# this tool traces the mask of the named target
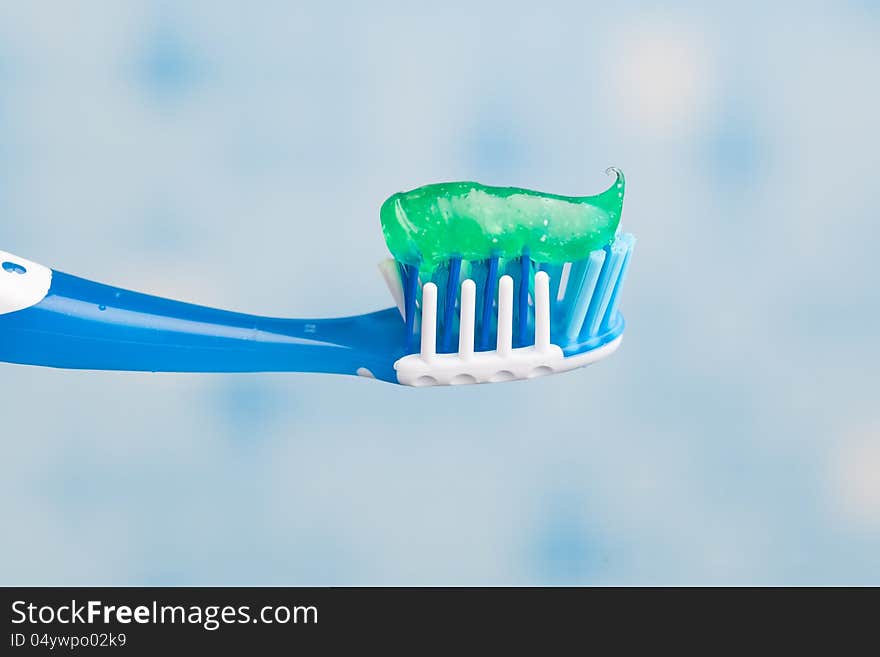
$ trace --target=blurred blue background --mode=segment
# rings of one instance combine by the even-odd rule
[[[521,384],[415,391],[354,378],[299,375],[158,375],[74,372],[1,365],[2,453],[0,460],[0,584],[880,584],[880,366],[876,188],[880,147],[880,10],[876,3],[615,3],[539,2],[349,3],[9,2],[0,11],[0,248],[69,272],[131,288],[253,313],[305,316],[357,313],[391,305],[375,264],[385,256],[377,208],[390,193],[430,182],[462,178],[584,195],[605,189],[609,164],[628,174],[624,226],[640,238],[622,306],[630,327],[615,357],[586,370]]]

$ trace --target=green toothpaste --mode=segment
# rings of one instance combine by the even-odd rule
[[[594,196],[570,197],[511,187],[492,187],[473,182],[454,182],[434,184],[395,194],[384,202],[379,213],[387,247],[397,260],[429,271],[441,262],[457,256],[465,260],[483,260],[491,257],[514,258],[526,253],[533,261],[559,264],[584,258],[591,251],[605,246],[613,240],[621,215],[625,184],[623,173],[611,168],[617,180],[606,191]]]

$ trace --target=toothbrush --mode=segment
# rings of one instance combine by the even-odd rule
[[[511,252],[467,259],[457,255],[412,263],[411,254],[379,265],[396,307],[356,316],[324,319],[290,319],[255,316],[161,298],[85,280],[0,250],[0,361],[70,369],[182,372],[234,372],[289,371],[357,375],[410,386],[454,385],[527,379],[582,367],[612,354],[620,345],[625,324],[618,303],[634,245],[633,235],[611,233],[610,242],[565,262],[542,262],[526,247],[515,257]],[[390,230],[383,217],[383,228],[391,248]]]

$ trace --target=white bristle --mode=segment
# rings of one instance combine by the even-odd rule
[[[550,307],[549,276],[545,271],[540,271],[535,274],[534,282],[535,290],[535,348],[539,350],[548,350],[550,343]]]
[[[387,259],[380,262],[378,266],[385,282],[402,317],[405,321],[404,294],[403,285],[400,276],[400,271],[396,261],[393,259]]]
[[[514,284],[511,276],[506,275],[501,277],[499,284],[498,315],[497,324],[497,338],[496,349],[502,356],[511,352],[512,345],[513,301],[513,288]]]
[[[460,316],[459,339],[459,346],[458,350],[461,357],[466,358],[472,355],[474,350],[475,315],[476,293],[476,285],[474,281],[470,279],[466,279],[461,286]]]
[[[420,353],[422,360],[427,361],[433,358],[436,353],[436,329],[437,287],[434,283],[428,282],[422,287],[421,328],[421,346]]]

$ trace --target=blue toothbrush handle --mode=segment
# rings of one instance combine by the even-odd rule
[[[369,372],[380,378],[393,377],[392,364],[401,354],[405,328],[396,308],[365,315],[330,319],[278,319],[220,310],[138,293],[90,281],[56,271],[0,251],[0,361],[75,369],[189,372],[225,372],[290,371],[352,374]]]

